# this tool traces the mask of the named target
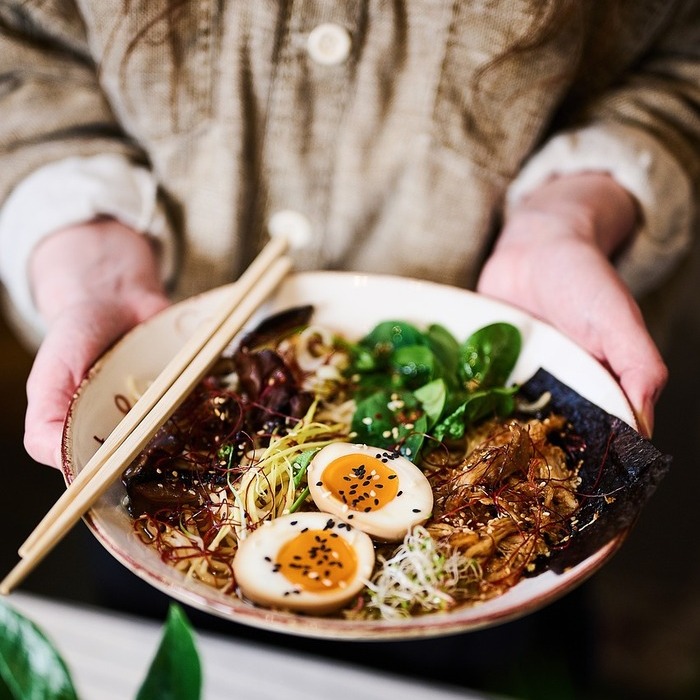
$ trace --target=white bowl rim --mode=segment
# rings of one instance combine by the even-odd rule
[[[262,629],[316,638],[356,640],[406,639],[447,635],[481,629],[510,621],[539,609],[559,598],[588,579],[615,554],[626,538],[627,531],[621,532],[583,562],[562,574],[544,573],[552,579],[541,592],[517,604],[491,609],[487,602],[458,608],[448,614],[438,613],[399,620],[349,620],[332,617],[315,617],[257,607],[231,596],[230,604],[224,604],[212,595],[213,589],[180,576],[172,569],[165,575],[142,564],[125,549],[116,546],[110,533],[92,509],[84,517],[87,526],[108,552],[127,568],[164,593],[188,605],[234,622]],[[351,272],[316,271],[296,273],[287,278],[292,281],[305,281],[344,280],[345,284],[362,279],[365,284],[418,285],[423,289],[449,291],[489,303],[543,326],[547,324],[506,303],[489,299],[471,291],[419,279]],[[72,456],[72,431],[85,387],[95,379],[105,365],[133,333],[157,317],[153,317],[144,323],[129,331],[103,354],[88,371],[73,396],[65,422],[62,443],[62,470],[67,486],[76,476]],[[634,413],[618,387],[623,405],[620,417],[634,425]],[[203,299],[218,292],[223,288],[217,288],[186,299],[182,303],[197,305]],[[173,313],[174,304],[155,316]]]

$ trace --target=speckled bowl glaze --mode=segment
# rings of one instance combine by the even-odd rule
[[[598,362],[570,340],[551,327],[514,308],[467,291],[433,283],[397,277],[331,272],[315,272],[290,275],[250,324],[271,312],[299,304],[314,304],[314,320],[351,337],[360,337],[379,321],[399,318],[419,324],[442,323],[460,339],[487,323],[506,320],[518,326],[523,335],[523,350],[511,377],[514,382],[526,381],[540,366],[607,411],[634,425],[634,415],[616,382]],[[625,537],[621,534],[571,570],[559,575],[549,571],[522,581],[506,593],[488,601],[446,613],[431,614],[398,621],[355,621],[302,615],[259,608],[186,578],[161,561],[157,553],[137,540],[129,516],[122,507],[123,487],[117,482],[84,517],[89,529],[115,558],[147,582],[181,602],[233,621],[269,630],[319,638],[366,639],[416,638],[463,632],[502,623],[541,608],[588,578],[611,557]],[[172,306],[128,333],[95,364],[80,386],[71,405],[64,434],[63,473],[69,483],[97,450],[98,439],[106,437],[122,417],[114,397],[127,392],[128,378],[144,384],[157,375],[202,320],[219,308],[224,290],[219,288]]]

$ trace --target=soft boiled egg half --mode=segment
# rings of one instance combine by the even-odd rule
[[[409,460],[395,452],[365,445],[336,442],[323,447],[314,457],[309,465],[307,475],[310,493],[318,509],[329,513],[381,540],[394,541],[402,539],[412,527],[427,520],[433,508],[433,494],[430,484],[422,471]]]
[[[266,522],[246,536],[240,543],[233,562],[234,575],[241,592],[248,599],[261,605],[317,614],[329,613],[343,606],[359,593],[370,579],[375,561],[374,547],[371,539],[366,533],[327,513],[313,512],[301,512],[282,516]]]

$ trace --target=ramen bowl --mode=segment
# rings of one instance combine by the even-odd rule
[[[352,338],[360,338],[381,320],[400,319],[422,326],[432,323],[442,324],[458,338],[466,338],[472,331],[495,321],[509,322],[518,327],[523,337],[522,351],[510,379],[520,384],[542,367],[588,400],[630,425],[635,425],[632,410],[615,380],[593,357],[555,329],[515,308],[471,292],[444,285],[405,278],[336,272],[312,272],[290,275],[250,322],[250,327],[269,314],[295,305],[314,305],[314,322]],[[125,490],[118,481],[99,499],[85,516],[86,524],[103,546],[123,565],[150,584],[176,600],[222,618],[263,629],[317,638],[368,639],[418,638],[463,632],[503,623],[541,608],[586,580],[612,556],[625,536],[617,533],[584,560],[560,574],[549,570],[523,580],[496,598],[446,611],[395,620],[362,620],[312,616],[254,606],[231,593],[222,592],[186,576],[161,560],[158,552],[141,541],[124,506]],[[143,386],[156,377],[196,328],[220,307],[226,288],[218,288],[170,307],[129,332],[94,365],[81,384],[70,407],[63,442],[63,470],[66,481],[71,482],[123,416],[123,403],[118,398],[129,393],[131,385]]]

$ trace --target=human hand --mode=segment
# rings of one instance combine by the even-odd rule
[[[602,173],[584,173],[557,178],[546,183],[512,209],[493,250],[483,269],[477,287],[479,292],[511,303],[552,324],[586,349],[606,366],[618,381],[636,414],[640,431],[650,438],[653,429],[654,405],[667,380],[667,368],[647,329],[638,305],[610,262],[610,258],[631,236],[635,227],[636,209],[633,198],[610,177]]]
[[[95,359],[124,332],[168,305],[158,274],[157,254],[148,238],[114,220],[104,219],[64,229],[51,235],[39,244],[30,261],[30,276],[35,302],[49,328],[38,351],[27,382],[27,408],[25,422],[25,449],[36,461],[59,467],[63,425],[74,391]]]

